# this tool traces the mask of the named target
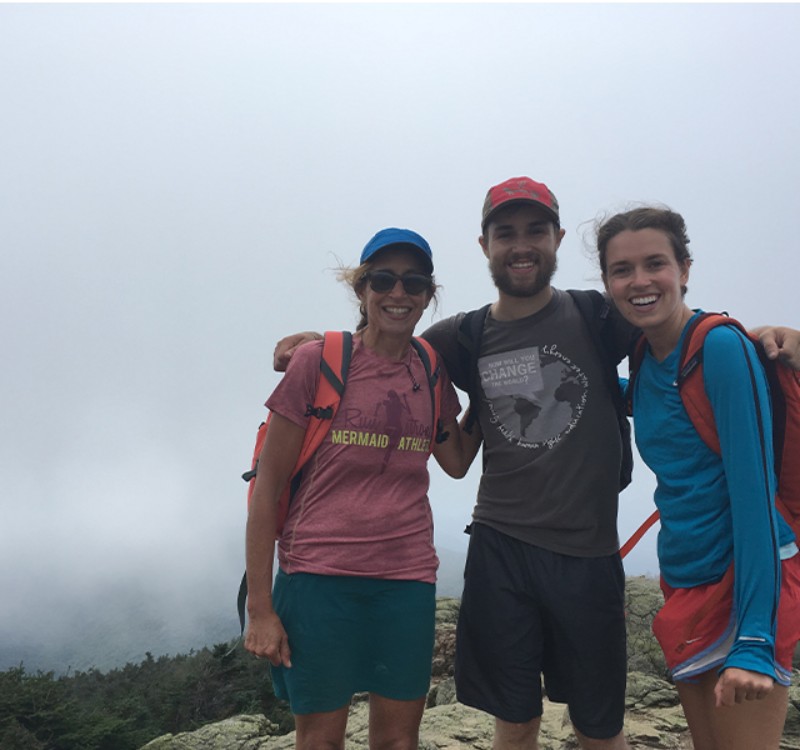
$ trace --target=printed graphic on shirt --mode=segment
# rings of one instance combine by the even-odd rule
[[[344,412],[344,427],[331,430],[330,439],[333,444],[349,445],[382,450],[381,474],[385,469],[393,451],[428,452],[429,448],[432,428],[430,422],[423,424],[413,417],[406,394],[400,394],[391,389],[386,392],[386,397],[378,400],[373,411],[369,413],[359,408],[347,408]]]
[[[584,372],[559,350],[556,345],[526,348],[478,358],[478,366],[482,385],[491,414],[490,422],[508,441],[525,448],[552,448],[578,424],[586,404],[588,389],[588,379]]]

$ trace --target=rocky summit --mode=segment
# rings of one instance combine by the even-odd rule
[[[656,581],[641,577],[629,579],[627,587],[629,638],[629,662],[632,670],[628,676],[625,733],[632,750],[660,748],[667,750],[692,750],[692,744],[674,686],[664,678],[665,672],[659,649],[648,627],[661,602]],[[420,731],[419,750],[491,750],[494,722],[490,716],[456,702],[452,674],[458,599],[441,598],[437,607],[437,636],[432,669],[432,683]],[[159,737],[146,745],[140,750],[289,750],[294,748],[294,733],[280,735],[278,726],[262,715],[241,715],[204,727],[193,732]],[[541,750],[574,750],[579,747],[572,731],[566,706],[545,702],[539,745]],[[366,694],[354,697],[350,712],[345,746],[347,750],[368,750],[368,702]],[[800,750],[800,671],[795,670],[793,684],[789,692],[789,709],[781,750]]]

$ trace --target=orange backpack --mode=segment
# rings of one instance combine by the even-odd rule
[[[292,500],[301,485],[303,468],[322,443],[329,431],[340,404],[344,391],[352,353],[352,333],[346,332],[329,331],[324,334],[319,378],[313,404],[307,404],[306,415],[310,417],[297,461],[290,475],[290,479],[279,500],[277,515],[276,531],[278,536],[282,533]],[[437,443],[445,439],[440,419],[442,391],[441,369],[437,353],[425,339],[414,337],[411,342],[422,362],[426,372],[431,398],[433,436]],[[255,484],[258,463],[271,414],[258,428],[250,470],[241,476],[248,483],[247,502],[249,508]],[[247,584],[246,572],[241,581],[237,604],[242,632],[244,631]],[[429,451],[434,446],[431,439]]]
[[[322,356],[320,364],[320,375],[313,404],[307,404],[306,416],[314,417],[308,423],[298,458],[291,472],[290,479],[279,500],[276,532],[279,537],[284,527],[291,500],[300,485],[303,467],[323,441],[329,430],[333,419],[338,409],[344,389],[352,352],[352,336],[350,332],[328,332],[324,335]],[[247,499],[248,511],[255,485],[258,463],[265,439],[271,415],[268,413],[267,419],[259,425],[256,437],[250,470],[242,474],[242,479],[248,482]]]
[[[678,377],[676,382],[683,404],[696,431],[709,448],[720,455],[720,444],[712,409],[703,384],[703,344],[709,331],[719,325],[728,325],[739,330],[754,344],[768,381],[773,414],[773,427],[772,440],[777,481],[776,506],[794,532],[796,539],[800,542],[800,373],[767,357],[758,339],[750,336],[740,323],[723,313],[700,313],[694,318],[685,336],[680,356]],[[632,414],[632,400],[634,381],[646,351],[646,342],[643,335],[636,344],[629,361],[630,376],[627,393],[630,414]],[[656,510],[619,550],[623,558],[660,517]],[[755,382],[753,382],[753,399],[757,398]]]

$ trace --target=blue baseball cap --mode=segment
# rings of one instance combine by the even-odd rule
[[[365,246],[361,254],[360,260],[362,264],[371,258],[378,252],[391,246],[404,246],[416,250],[424,259],[427,271],[430,275],[433,271],[432,251],[427,241],[420,235],[412,230],[396,228],[385,228],[376,233]]]

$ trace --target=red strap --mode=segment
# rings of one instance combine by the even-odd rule
[[[655,510],[641,525],[625,543],[620,549],[620,554],[621,558],[625,557],[641,539],[648,530],[659,520],[660,516],[659,511]]]

